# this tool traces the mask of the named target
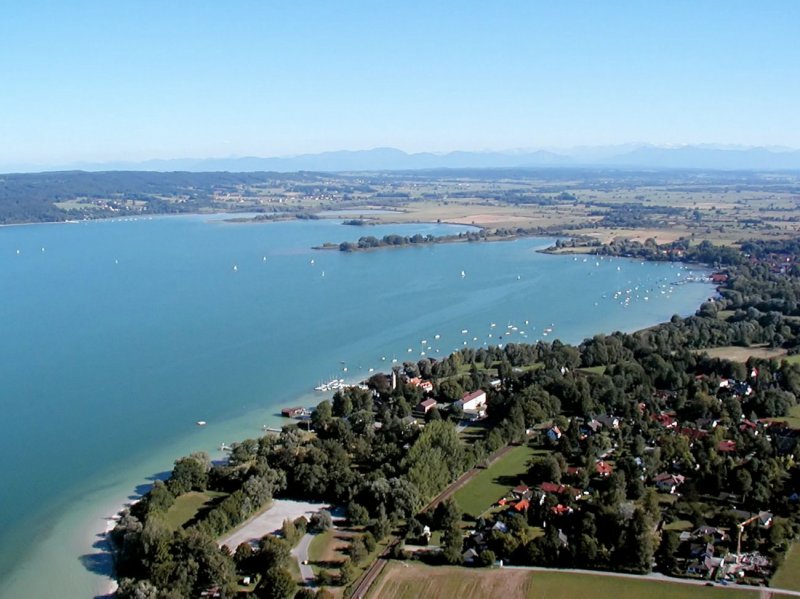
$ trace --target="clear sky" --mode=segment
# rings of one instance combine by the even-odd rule
[[[410,151],[432,151],[558,147],[644,142],[659,144],[714,143],[800,147],[800,4],[797,0],[577,1],[365,1],[161,0],[40,2],[5,2],[0,19],[0,165],[243,155],[271,156],[330,150],[391,146]]]

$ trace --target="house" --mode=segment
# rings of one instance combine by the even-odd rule
[[[501,379],[497,378],[499,379],[494,379],[490,381],[490,386],[494,389],[498,389],[500,388],[502,383]]]
[[[419,377],[415,377],[408,380],[408,384],[420,388],[424,392],[433,392],[433,385],[431,381],[424,380]]]
[[[770,527],[773,521],[773,514],[767,511],[761,511],[758,515],[759,523],[762,527],[766,528]]]
[[[503,533],[508,533],[508,528],[507,526],[504,522],[498,521],[493,525],[492,530],[494,530]]]
[[[595,434],[601,430],[603,425],[599,421],[595,419],[591,419],[591,420],[582,424],[579,429],[582,434],[589,436]]]
[[[595,471],[599,476],[604,477],[608,477],[613,471],[612,466],[607,462],[601,460],[596,463],[595,467]]]
[[[692,537],[696,538],[709,537],[713,537],[715,541],[725,541],[727,538],[727,533],[723,530],[719,528],[709,526],[701,526],[691,533]]]
[[[753,432],[756,436],[758,433],[758,425],[754,422],[753,422],[748,419],[744,419],[740,424],[739,429],[742,433],[748,431]]]
[[[562,504],[558,504],[551,509],[551,510],[554,515],[559,516],[567,515],[572,514],[574,510],[570,507]]]
[[[461,408],[465,412],[471,412],[478,413],[484,411],[486,404],[486,394],[483,390],[479,389],[470,393],[465,393],[460,401]]]
[[[726,453],[731,453],[736,451],[737,447],[736,442],[731,440],[724,440],[719,442],[717,448],[719,452]]]
[[[673,428],[677,426],[677,421],[674,415],[666,412],[662,412],[652,416],[652,420],[665,428]]]
[[[550,482],[544,482],[539,485],[539,489],[543,495],[550,494],[558,496],[565,496],[576,500],[581,497],[583,492],[579,489],[562,484],[558,484]]]
[[[528,486],[520,484],[511,491],[515,496],[519,498],[523,498],[530,494],[530,490]]]
[[[728,275],[723,273],[713,273],[710,277],[711,282],[714,283],[723,283],[727,281],[728,279]]]
[[[558,441],[561,437],[562,433],[558,427],[555,425],[548,429],[546,433],[549,440],[554,443]]]
[[[530,502],[526,499],[522,499],[513,506],[513,509],[517,511],[518,512],[525,512],[530,506]]]
[[[289,418],[297,418],[306,415],[306,409],[301,407],[291,407],[289,408],[285,408],[281,410],[282,416]]]
[[[432,409],[437,407],[438,403],[433,399],[427,399],[422,401],[417,405],[415,409],[418,413],[426,414]]]
[[[664,472],[656,476],[654,479],[655,484],[659,491],[674,494],[679,486],[685,482],[685,477],[682,475],[677,475]]]
[[[601,415],[596,418],[596,420],[606,427],[615,430],[619,428],[620,421],[618,417],[611,415]]]
[[[462,562],[465,564],[472,564],[478,557],[478,552],[474,549],[471,548],[467,550],[462,554]]]
[[[715,552],[714,544],[710,543],[695,543],[690,546],[690,557],[697,557],[703,559],[707,557],[713,557]]]

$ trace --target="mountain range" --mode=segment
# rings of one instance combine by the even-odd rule
[[[57,168],[20,167],[16,171],[71,170],[101,171],[118,170],[212,172],[217,171],[242,172],[269,171],[283,172],[306,171],[326,171],[331,172],[362,171],[411,170],[451,168],[599,167],[604,168],[737,170],[800,170],[800,150],[759,147],[733,147],[706,145],[690,145],[675,147],[630,144],[618,146],[577,147],[569,150],[549,151],[455,151],[447,153],[409,153],[393,148],[380,148],[353,151],[345,150],[280,157],[236,157],[193,159],[159,159],[137,162],[76,163]]]

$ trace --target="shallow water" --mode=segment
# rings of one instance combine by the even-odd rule
[[[350,254],[309,249],[314,245],[355,239],[365,233],[329,220],[236,225],[193,216],[0,228],[0,407],[0,449],[6,457],[0,488],[0,597],[47,597],[58,584],[61,597],[87,597],[102,590],[105,562],[96,560],[91,546],[111,514],[154,474],[169,470],[175,458],[196,449],[214,452],[220,443],[258,435],[262,425],[280,426],[279,409],[288,405],[314,405],[327,395],[312,390],[320,381],[340,377],[356,380],[397,361],[442,356],[461,346],[560,338],[571,343],[600,331],[633,330],[693,311],[714,290],[704,284],[671,285],[689,274],[677,265],[545,255],[535,252],[552,240],[526,239],[509,242],[446,244]],[[370,226],[369,235],[458,232],[467,228],[425,224]]]

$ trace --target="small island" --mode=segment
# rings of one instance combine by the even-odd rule
[[[358,385],[341,387],[307,414],[277,433],[232,444],[227,460],[213,464],[202,452],[178,459],[170,476],[122,514],[112,534],[122,597],[304,597],[381,597],[386,588],[409,589],[411,570],[393,567],[401,560],[419,575],[453,587],[501,564],[647,575],[654,570],[682,583],[778,584],[796,559],[789,549],[800,531],[800,469],[794,461],[800,437],[800,241],[754,241],[732,248],[705,243],[683,249],[681,257],[714,265],[717,294],[695,313],[633,334],[596,335],[575,347],[556,341],[461,350],[445,358],[405,362]],[[595,247],[590,251],[658,260],[680,251],[673,244],[646,243]],[[603,584],[641,584],[643,593],[658,580],[603,579]],[[568,584],[578,584],[586,574],[574,573]]]

